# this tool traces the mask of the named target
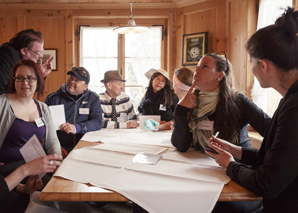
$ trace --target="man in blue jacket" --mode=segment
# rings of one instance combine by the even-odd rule
[[[62,147],[66,149],[68,152],[71,151],[81,138],[86,132],[100,130],[102,126],[102,112],[100,100],[98,95],[94,92],[88,89],[88,85],[90,80],[90,76],[88,71],[83,67],[73,67],[71,71],[66,74],[70,76],[66,84],[62,85],[60,89],[56,92],[49,94],[44,102],[49,106],[54,105],[64,105],[66,119],[66,123],[61,125],[61,130],[58,130],[57,133],[59,139]]]

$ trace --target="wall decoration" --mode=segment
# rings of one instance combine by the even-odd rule
[[[43,57],[38,60],[37,63],[40,64],[40,60],[42,60],[42,64],[45,63],[46,60],[49,56],[54,57],[52,61],[52,71],[57,71],[58,64],[56,63],[58,63],[57,58],[57,49],[45,49],[43,52]]]
[[[208,36],[208,32],[200,32],[202,33],[189,34],[183,35],[182,48],[182,66],[193,65],[197,65],[198,61],[202,58],[203,55],[207,53]]]

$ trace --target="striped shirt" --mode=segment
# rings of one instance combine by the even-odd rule
[[[121,93],[120,95],[116,97],[116,106],[117,118],[117,122],[113,121],[112,120],[112,107],[111,98],[106,92],[104,93],[100,93],[99,95],[101,103],[101,105],[103,113],[103,121],[102,128],[112,128],[116,129],[121,128],[119,129],[127,128],[127,121],[130,120],[136,120],[137,118],[133,105],[129,97],[126,93],[122,92]]]

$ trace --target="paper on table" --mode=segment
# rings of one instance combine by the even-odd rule
[[[159,161],[162,156],[158,154],[156,154],[140,152],[141,153],[139,153],[133,157],[132,161],[133,163],[150,164],[154,165]]]
[[[135,129],[103,129],[96,131],[87,132],[81,139],[82,140],[90,142],[103,142],[107,141],[111,139],[117,139],[128,134],[135,133],[140,133],[148,130],[144,130],[137,128]]]
[[[54,106],[49,106],[49,108],[51,112],[52,117],[56,130],[60,130],[60,126],[65,123],[66,123],[65,116],[65,114],[64,105],[52,105]]]
[[[181,213],[179,212],[190,213],[199,210],[207,213],[211,212],[217,200],[224,185],[223,183],[208,182],[185,178],[173,177],[166,175],[153,174],[151,173],[134,171],[97,164],[90,163],[72,159],[67,157],[57,171],[54,176],[58,176],[75,181],[83,183],[89,183],[95,186],[101,187],[115,191],[123,195],[141,206],[148,211],[153,213],[162,212]],[[184,205],[181,205],[181,198],[182,196]]]
[[[43,149],[40,143],[35,134],[34,134],[20,150],[19,150],[23,157],[26,162],[26,163],[35,159],[46,155],[46,154]],[[40,178],[44,176],[46,174],[42,174],[41,173]]]

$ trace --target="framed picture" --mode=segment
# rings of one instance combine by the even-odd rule
[[[183,35],[182,48],[182,66],[192,65],[196,65],[203,55],[207,53],[208,36],[208,32],[200,32],[202,33],[189,34]]]
[[[46,59],[50,56],[53,57],[52,64],[52,71],[57,71],[57,49],[45,49],[43,52],[43,57],[39,59],[37,63],[39,64],[40,62],[40,60],[42,60],[42,64],[45,63]]]

